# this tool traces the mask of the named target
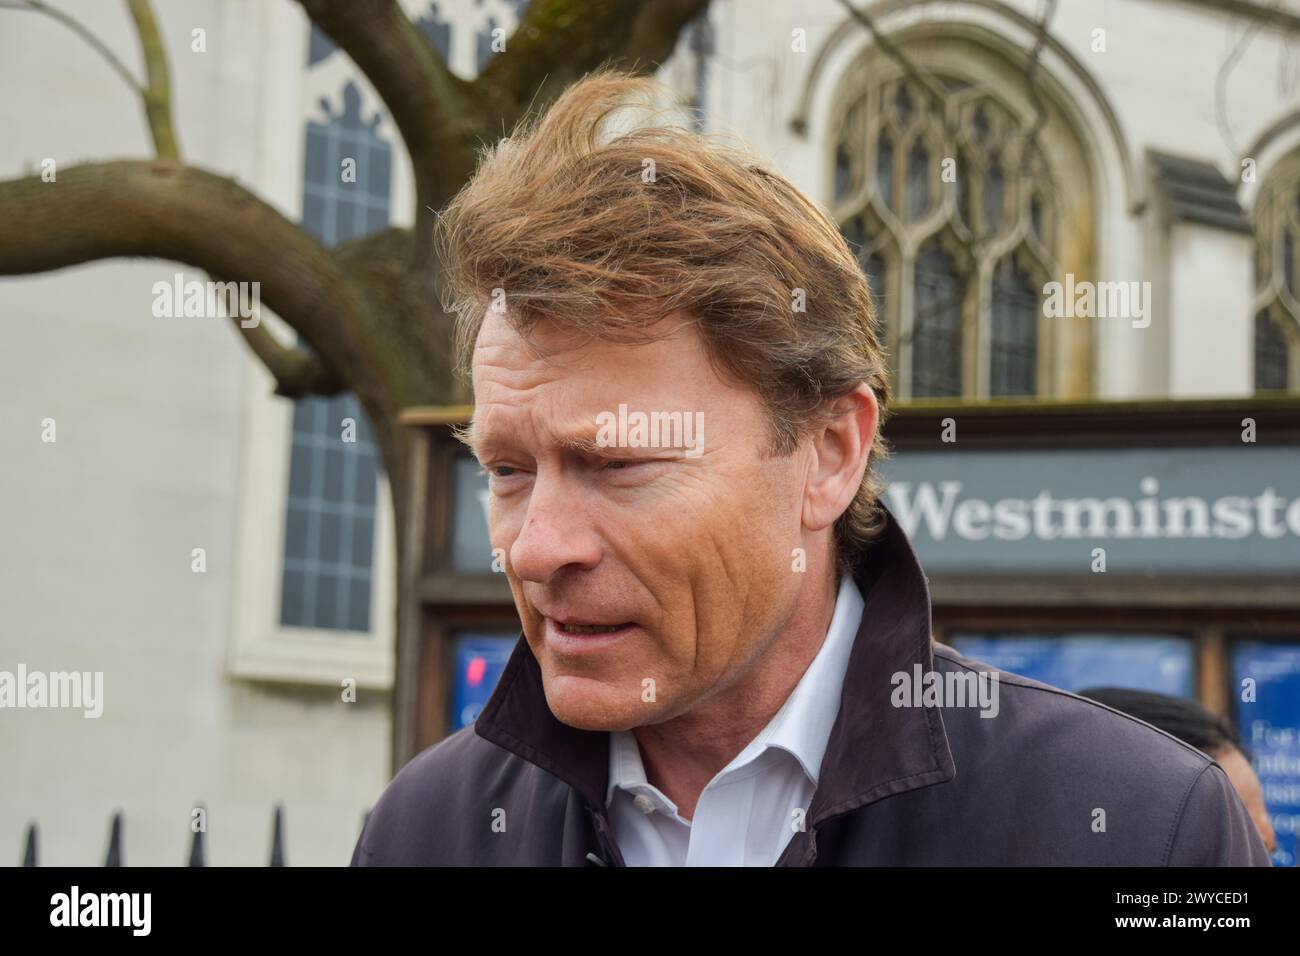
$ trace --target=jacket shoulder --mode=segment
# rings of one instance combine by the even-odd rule
[[[997,674],[996,709],[986,718],[977,707],[944,707],[943,719],[963,790],[1017,786],[1024,811],[1020,819],[1031,830],[1024,835],[1059,841],[1074,859],[1130,865],[1268,865],[1268,856],[1245,809],[1222,768],[1207,755],[1159,729],[1098,702],[971,660],[946,645],[935,645],[935,668],[940,671]]]
[[[368,816],[352,858],[352,865],[465,865],[530,862],[527,856],[546,856],[558,841],[571,789],[564,782],[479,736],[471,725],[422,751],[402,768],[388,784]]]

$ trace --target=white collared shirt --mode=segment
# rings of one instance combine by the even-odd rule
[[[679,816],[676,805],[647,780],[636,739],[630,730],[610,733],[610,767],[607,802],[614,837],[628,866],[773,866],[802,822],[816,787],[829,736],[838,713],[848,660],[861,621],[864,599],[850,575],[844,575],[826,640],[789,697],[763,730],[705,786],[698,799],[692,821]]]

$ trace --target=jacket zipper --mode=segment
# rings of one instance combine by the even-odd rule
[[[586,858],[591,865],[623,867],[625,863],[611,836],[606,817],[588,804],[587,808],[593,819],[593,824],[597,839],[599,853],[595,852],[586,853]]]

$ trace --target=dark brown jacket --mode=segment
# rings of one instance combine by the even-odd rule
[[[1140,721],[1063,691],[1001,671],[997,717],[984,718],[976,707],[896,707],[890,702],[896,672],[991,670],[931,640],[928,585],[905,535],[891,518],[883,536],[862,554],[854,575],[866,604],[847,669],[841,702],[803,830],[793,833],[779,866],[898,865],[1270,865],[1261,841],[1222,768],[1201,752]],[[353,865],[623,865],[604,807],[608,767],[608,734],[564,726],[548,710],[537,663],[522,637],[479,721],[421,753],[400,771],[374,807],[354,852]]]

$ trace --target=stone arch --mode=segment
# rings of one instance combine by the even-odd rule
[[[1037,35],[1034,21],[994,0],[975,0],[946,6],[943,18],[923,20],[903,4],[887,0],[870,8],[878,26],[928,76],[939,77],[954,101],[986,91],[1017,128],[1033,127],[1043,177],[1057,206],[1045,217],[1055,234],[1049,241],[1037,226],[993,239],[996,254],[982,262],[979,293],[967,309],[968,333],[965,348],[974,352],[988,348],[990,315],[988,284],[998,261],[1014,261],[1022,274],[1074,274],[1079,280],[1106,273],[1109,262],[1094,240],[1106,224],[1141,209],[1145,202],[1144,185],[1114,113],[1087,72],[1055,40],[1045,43],[1032,87],[1025,82],[1029,52]],[[865,90],[909,79],[900,65],[878,48],[861,24],[847,17],[817,50],[791,122],[794,130],[815,143],[824,161],[816,184],[823,201],[842,222],[854,203],[844,192],[869,188],[876,171],[857,168],[841,144],[845,129],[862,122],[851,110]],[[1036,380],[1037,394],[1066,397],[1088,396],[1096,391],[1094,327],[1040,323],[1035,343],[1043,353],[1035,374],[1021,377]],[[882,249],[876,241],[871,253],[889,262],[889,274],[900,275],[893,298],[896,315],[890,341],[897,350],[899,376],[911,366],[906,354],[909,253],[952,221],[961,234],[962,217],[931,208],[927,229],[911,237],[892,227],[899,249]],[[966,398],[989,395],[991,361],[987,355],[967,362]],[[868,233],[889,224],[894,211],[879,197],[863,204],[867,219],[853,227]],[[910,150],[916,140],[909,138],[894,148]],[[948,207],[964,200],[944,197]]]

